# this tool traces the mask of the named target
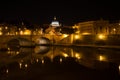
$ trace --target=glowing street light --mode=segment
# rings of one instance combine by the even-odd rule
[[[24,32],[24,35],[31,35],[31,31],[26,29]]]
[[[105,56],[101,55],[99,57],[100,62],[101,61],[106,61],[107,60]]]
[[[69,36],[67,34],[63,34],[64,39],[65,38]]]
[[[76,53],[75,56],[78,60],[79,59],[81,58],[80,54]]]
[[[103,34],[99,34],[98,37],[98,39],[103,40],[107,39],[105,38],[107,37]]]
[[[68,54],[64,53],[63,54],[64,57],[68,57]]]
[[[0,35],[2,35],[3,34],[0,30]]]

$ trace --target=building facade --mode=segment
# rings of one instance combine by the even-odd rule
[[[76,25],[72,27],[77,28],[78,31],[77,32],[82,35],[93,35],[102,34],[109,35],[116,34],[117,35],[118,34],[119,36],[120,32],[120,23],[119,22],[117,23],[109,23],[109,21],[107,20],[99,19],[101,20],[91,21],[82,22],[75,24]]]

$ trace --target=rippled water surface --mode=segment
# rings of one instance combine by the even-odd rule
[[[34,48],[29,48],[25,47],[17,48],[8,48],[8,50],[6,51],[0,51],[0,80],[119,80],[120,78],[120,50],[99,48],[91,48],[75,47],[71,47],[53,46],[37,46]]]

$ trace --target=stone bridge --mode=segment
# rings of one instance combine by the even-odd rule
[[[40,40],[42,39],[40,38],[44,38],[48,40],[49,40],[50,43],[67,43],[65,42],[69,43],[68,42],[70,38],[71,37],[64,37],[63,35],[59,36],[46,34],[44,35],[1,35],[0,37],[0,41],[1,39],[0,43],[2,46],[6,46],[7,43],[12,40],[15,41],[14,39],[19,40],[23,46],[23,44],[31,44],[28,42],[34,42],[36,44],[40,44],[41,42],[42,41],[44,43],[44,41]]]

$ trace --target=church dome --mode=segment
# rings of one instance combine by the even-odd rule
[[[60,26],[59,21],[56,20],[56,17],[54,17],[54,21],[51,22],[51,26],[55,27],[59,27]]]

